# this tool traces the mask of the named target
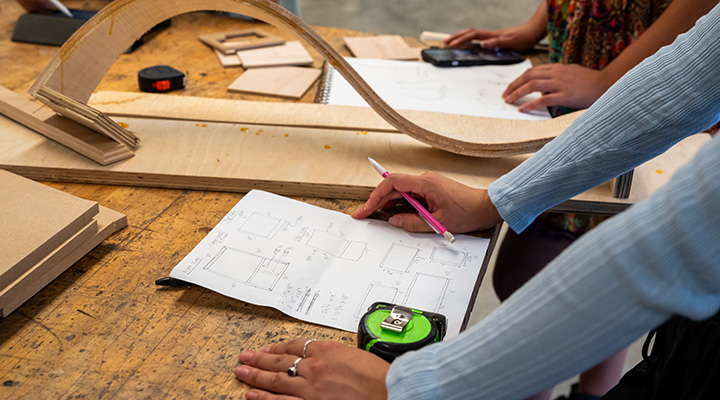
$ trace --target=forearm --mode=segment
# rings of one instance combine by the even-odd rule
[[[522,231],[540,213],[580,193],[609,180],[660,154],[683,138],[707,128],[718,119],[718,115],[714,108],[720,101],[720,75],[712,72],[720,65],[720,52],[716,49],[720,31],[720,9],[718,5],[691,33],[679,37],[671,46],[665,47],[626,74],[564,132],[525,162],[489,186],[490,198],[505,221],[517,232]]]
[[[588,368],[624,347],[674,314],[700,320],[712,316],[720,306],[720,268],[716,265],[720,255],[720,215],[715,211],[720,199],[720,139],[715,139],[701,150],[697,157],[678,172],[668,185],[649,198],[583,236],[488,317],[456,338],[401,357],[393,363],[387,377],[390,399],[456,399],[477,398],[498,400],[523,398]]]
[[[656,21],[636,40],[632,43],[615,58],[601,73],[608,88],[628,71],[661,48],[673,42],[677,36],[690,30],[699,18],[708,13],[714,6],[718,4],[718,0],[674,0]]]
[[[524,24],[526,28],[528,33],[532,38],[533,42],[536,43],[542,39],[547,33],[548,14],[546,1],[542,0],[539,6],[533,14],[531,18]]]

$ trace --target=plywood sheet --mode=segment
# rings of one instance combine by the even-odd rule
[[[400,35],[378,35],[380,36],[358,37],[345,37],[344,40],[347,47],[355,57],[362,58],[386,59],[399,60],[413,60],[417,61],[420,57],[420,48],[410,48]]]
[[[222,53],[218,50],[214,50],[221,64],[225,67],[231,67],[242,66],[242,63],[235,53],[227,54]]]
[[[229,91],[284,97],[295,99],[300,99],[321,74],[320,70],[311,68],[295,67],[275,67],[271,68],[264,68],[250,69],[246,71],[235,81],[228,88]]]
[[[85,227],[98,212],[98,204],[92,201],[84,200],[0,169],[0,255],[0,288],[6,287],[24,273],[32,266],[56,249],[62,243]],[[34,135],[36,139],[51,143],[62,149],[65,153],[72,154],[90,164],[97,164],[26,129],[27,134]]]
[[[313,60],[311,56],[299,41],[290,41],[282,45],[249,50],[238,51],[236,55],[240,60],[244,68],[253,68],[285,65],[304,66],[308,66],[313,64]]]
[[[142,138],[144,144],[133,158],[105,167],[99,166],[54,143],[32,134],[26,128],[0,118],[0,130],[6,132],[7,141],[0,142],[0,166],[30,177],[63,181],[242,192],[258,188],[279,194],[350,199],[365,199],[381,179],[367,161],[368,156],[373,157],[390,171],[417,174],[432,170],[473,187],[487,188],[490,183],[522,162],[527,156],[484,159],[462,156],[435,149],[404,135],[364,131],[182,121],[130,118],[123,117],[123,121],[130,125]],[[700,146],[709,140],[708,135],[697,135],[687,139],[659,158],[636,170],[636,184],[628,200],[613,199],[613,182],[608,182],[584,193],[563,205],[564,210],[615,213],[655,191],[680,165],[693,156]],[[661,167],[665,174],[655,173]]]
[[[27,271],[13,284],[0,290],[0,317],[6,317],[21,305],[94,248],[114,232],[128,225],[126,217],[122,214],[104,207],[99,207],[99,212],[88,226],[79,234],[69,240],[58,249],[39,262]]]

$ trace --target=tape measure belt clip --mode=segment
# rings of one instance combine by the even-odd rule
[[[442,340],[445,336],[447,323],[446,317],[440,314],[432,313],[383,302],[375,302],[367,311],[360,320],[358,331],[358,347],[377,355],[389,362],[406,352],[420,349],[425,346]]]

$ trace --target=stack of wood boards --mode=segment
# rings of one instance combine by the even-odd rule
[[[0,318],[8,315],[114,232],[127,225],[126,217],[122,214],[100,206],[96,202],[84,200],[0,169],[0,265]]]
[[[49,138],[58,142],[103,165],[108,164],[134,156],[133,151],[112,139],[74,121],[60,116],[52,109],[34,101],[27,95],[20,95],[0,86],[0,113],[24,125]]]

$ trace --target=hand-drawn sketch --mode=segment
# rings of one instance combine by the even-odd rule
[[[414,261],[419,252],[417,248],[410,246],[397,243],[393,243],[380,264],[381,268],[388,270],[399,272],[409,272]]]
[[[296,318],[354,332],[362,315],[373,302],[378,301],[407,305],[422,310],[441,313],[448,318],[448,337],[458,334],[481,270],[488,240],[459,235],[451,246],[436,234],[413,234],[389,226],[386,222],[374,220],[354,220],[348,215],[323,209],[262,191],[250,191],[220,222],[173,270],[169,276],[200,285],[234,298],[263,306],[270,306]]]
[[[263,238],[270,239],[277,233],[283,221],[281,219],[267,215],[263,215],[258,213],[252,213],[250,217],[245,221],[239,229],[240,232]]]
[[[366,248],[366,242],[351,241],[325,231],[315,230],[306,244],[310,247],[315,248],[333,256],[344,259],[356,261],[360,260]]]
[[[417,273],[414,277],[410,285],[408,292],[405,297],[402,304],[419,310],[428,311],[439,313],[442,304],[450,283],[450,279],[446,277],[432,275],[421,273]]]
[[[363,297],[355,314],[358,319],[367,311],[369,306],[378,301],[384,301],[389,303],[393,303],[396,301],[396,297],[398,293],[398,288],[371,283],[368,287]]]
[[[443,264],[461,266],[465,264],[467,255],[467,252],[461,251],[453,248],[447,247],[434,247],[431,254],[430,259],[433,262],[439,262]]]
[[[277,282],[288,267],[288,263],[263,257],[240,250],[223,246],[215,257],[203,269],[238,283],[248,284],[260,289],[269,290],[273,290]]]

